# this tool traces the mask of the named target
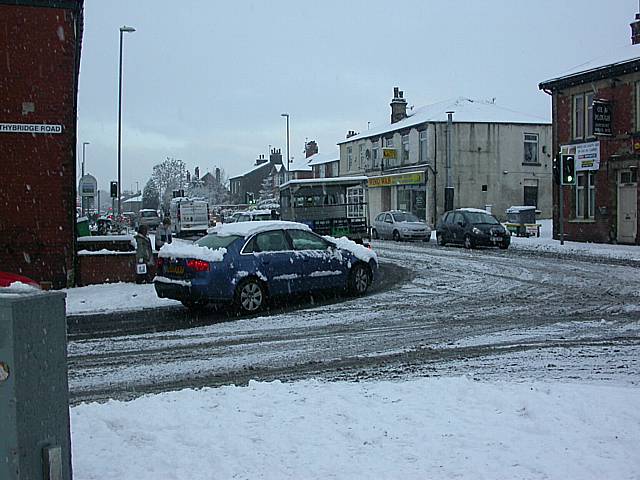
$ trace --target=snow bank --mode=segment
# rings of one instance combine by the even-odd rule
[[[163,245],[159,251],[158,256],[162,258],[190,258],[202,260],[210,262],[221,262],[228,249],[224,248],[213,249],[206,247],[188,243],[176,242],[171,242],[173,243]]]
[[[640,456],[636,455],[640,434],[640,388],[583,384],[539,383],[484,383],[465,378],[425,378],[402,382],[321,383],[316,381],[289,383],[250,383],[247,387],[189,390],[142,397],[128,403],[112,401],[105,404],[85,404],[71,408],[73,478],[110,480],[133,479],[187,478],[191,480],[243,478],[280,479],[421,479],[425,478],[498,479],[566,478],[586,480],[608,478],[637,478],[640,471]]]
[[[19,281],[16,281],[11,283],[8,287],[0,287],[0,293],[8,293],[12,294],[25,293],[37,293],[41,291],[39,287],[27,284]]]

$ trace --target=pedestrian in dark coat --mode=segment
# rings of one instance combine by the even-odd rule
[[[137,234],[133,237],[136,241],[136,283],[148,283],[151,275],[150,269],[154,264],[152,248],[150,240],[147,235],[148,229],[146,225],[139,225]]]

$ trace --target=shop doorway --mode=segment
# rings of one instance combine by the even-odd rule
[[[636,242],[637,228],[637,169],[622,170],[618,171],[617,206],[617,241],[620,243],[628,243],[632,244]]]
[[[382,211],[387,211],[391,210],[391,188],[387,187],[383,187],[382,190],[381,194],[382,206]]]

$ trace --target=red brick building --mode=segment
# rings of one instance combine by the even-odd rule
[[[0,100],[0,233],[0,269],[25,275],[41,282],[50,282],[55,289],[73,284],[75,263],[76,167],[76,141],[77,91],[82,31],[82,0],[0,0]]]
[[[556,78],[542,82],[538,87],[552,96],[553,136],[553,151],[572,156],[575,160],[576,185],[554,186],[553,214],[554,238],[560,239],[560,196],[562,192],[564,240],[639,244],[638,227],[638,168],[640,164],[640,44],[640,13],[632,25],[632,43],[606,56],[587,63]]]

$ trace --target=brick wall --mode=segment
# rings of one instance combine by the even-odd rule
[[[127,253],[109,254],[100,254],[78,255],[78,270],[77,286],[84,286],[94,284],[126,282],[136,282],[135,265],[135,252],[125,252]],[[149,272],[149,278],[155,276],[155,267],[152,267]]]
[[[554,120],[554,150],[558,151],[561,145],[580,143],[572,138],[572,98],[574,94],[590,92],[595,88],[595,97],[610,101],[613,110],[612,137],[600,136],[585,141],[600,140],[600,168],[596,176],[596,207],[594,222],[580,222],[572,221],[574,209],[574,189],[569,187],[563,187],[563,211],[565,220],[564,231],[566,240],[585,241],[604,243],[615,241],[617,224],[617,165],[613,158],[627,159],[637,164],[639,160],[633,151],[633,138],[638,127],[635,124],[635,95],[634,88],[635,82],[640,80],[640,74],[626,74],[595,82],[563,89],[555,92],[553,98]],[[559,239],[559,187],[554,188],[554,236]]]
[[[0,133],[0,183],[0,269],[25,275],[35,280],[52,282],[55,289],[65,287],[73,281],[75,224],[75,199],[77,64],[79,60],[79,45],[74,32],[81,31],[79,18],[83,1],[47,2],[53,7],[25,6],[39,3],[17,1],[15,5],[0,4],[0,77],[0,123],[41,124],[63,125],[62,134]]]

